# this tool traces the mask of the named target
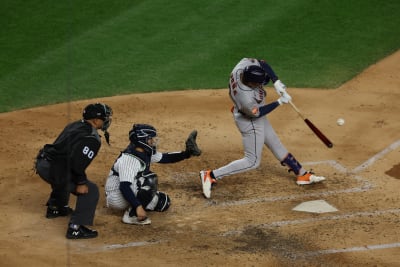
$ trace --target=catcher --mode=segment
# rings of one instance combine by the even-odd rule
[[[152,162],[161,163],[175,163],[192,157],[201,155],[201,151],[196,144],[197,130],[192,131],[186,141],[186,147],[184,151],[162,153],[156,150],[158,141],[156,129],[152,126],[147,124],[134,124],[132,128],[129,132],[129,138],[130,142],[126,149],[122,151],[114,163],[109,173],[105,186],[106,201],[108,207],[120,210],[125,210],[122,220],[123,223],[141,225],[150,224],[151,220],[147,216],[146,211],[155,211],[162,212],[167,210],[170,205],[170,199],[167,194],[158,190],[158,178],[156,174],[150,171],[150,166]]]

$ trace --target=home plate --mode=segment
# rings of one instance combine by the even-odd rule
[[[314,200],[316,201],[312,201],[304,202],[295,207],[293,210],[298,211],[308,212],[315,213],[323,213],[334,212],[338,211],[337,209],[325,201],[323,200]]]

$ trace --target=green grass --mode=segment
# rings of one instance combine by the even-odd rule
[[[265,58],[288,87],[336,88],[378,60],[398,50],[400,46],[400,0],[379,1],[375,0],[332,1],[328,0],[246,1],[203,0],[171,1],[76,0],[64,1],[42,0],[3,0],[0,4],[0,20],[2,27],[0,39],[0,112],[41,105],[73,100],[140,92],[205,88],[225,88],[231,68],[243,57]]]

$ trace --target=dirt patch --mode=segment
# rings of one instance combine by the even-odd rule
[[[397,179],[400,179],[400,163],[395,165],[391,168],[391,169],[385,172],[385,174],[386,174]]]
[[[281,107],[268,116],[285,145],[306,167],[328,178],[323,184],[300,187],[295,184],[295,178],[275,160],[269,150],[265,149],[261,165],[257,170],[224,178],[213,191],[211,201],[202,198],[198,172],[202,169],[219,167],[243,155],[241,140],[229,111],[231,104],[225,89],[199,90],[119,96],[60,104],[0,114],[1,157],[0,192],[1,257],[3,266],[81,266],[90,264],[94,266],[119,266],[130,264],[145,266],[295,266],[396,266],[400,260],[399,180],[400,176],[399,104],[400,96],[400,51],[367,69],[351,81],[334,90],[289,88],[296,106],[334,142],[334,148],[328,149],[321,143],[289,105]],[[44,215],[49,188],[32,170],[34,156],[43,144],[52,142],[68,121],[80,118],[83,106],[94,101],[101,101],[110,105],[115,113],[111,129],[111,146],[103,145],[98,156],[88,170],[88,176],[99,185],[102,193],[108,171],[117,155],[127,144],[127,134],[133,123],[143,122],[153,124],[159,130],[161,151],[174,151],[183,149],[186,136],[194,129],[199,130],[198,140],[203,152],[202,156],[172,165],[154,165],[153,170],[159,175],[160,189],[169,193],[173,204],[167,213],[151,213],[152,225],[143,227],[121,224],[121,213],[106,210],[103,193],[97,208],[94,228],[99,231],[99,237],[93,240],[71,241],[64,238],[68,218],[46,219]],[[292,211],[294,207],[303,202],[322,198],[337,208],[338,212],[327,214],[315,214]],[[336,125],[337,118],[344,118],[347,122],[342,126]],[[273,100],[275,93],[270,89],[269,100]]]

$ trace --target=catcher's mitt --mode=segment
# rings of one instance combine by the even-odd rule
[[[188,137],[185,143],[186,144],[186,148],[185,153],[191,156],[200,156],[202,152],[201,151],[198,146],[196,142],[197,134],[197,130],[193,130]]]

